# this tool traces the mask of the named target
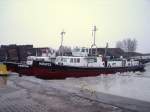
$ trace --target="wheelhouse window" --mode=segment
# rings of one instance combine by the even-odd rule
[[[89,58],[88,61],[88,63],[93,63],[97,62],[97,58]]]
[[[81,50],[79,48],[75,48],[74,50],[75,52],[79,52]]]
[[[82,49],[82,52],[85,52],[85,49]]]

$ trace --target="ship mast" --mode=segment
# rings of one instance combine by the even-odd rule
[[[97,54],[97,47],[95,43],[95,39],[97,28],[95,25],[92,31],[92,36],[94,37],[93,40],[94,38],[93,43],[91,46],[91,56],[93,52],[92,53],[93,47],[96,47],[95,54],[96,56]]]
[[[64,32],[64,30],[60,33],[61,35],[61,44],[59,48],[59,55],[62,55],[63,57],[63,36],[64,36],[66,32]]]
[[[108,43],[106,43],[105,53],[104,54],[104,58],[106,58],[108,47]]]

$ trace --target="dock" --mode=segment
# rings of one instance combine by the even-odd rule
[[[0,77],[1,80],[5,80],[2,82],[6,82],[1,86],[0,84],[0,112],[53,112],[139,112],[149,112],[150,110],[150,103],[148,102],[141,101],[110,95],[102,93],[95,93],[97,92],[92,93],[91,91],[87,90],[81,90],[78,88],[76,88],[68,90],[61,88],[59,88],[59,85],[55,85],[55,86],[47,80],[38,79],[33,77],[29,77],[25,76],[19,77],[16,75],[12,75],[14,76],[4,77]],[[91,94],[96,94],[94,95]]]

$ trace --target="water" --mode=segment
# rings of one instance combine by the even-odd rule
[[[131,72],[111,74],[107,76],[104,75],[95,77],[74,78],[67,78],[66,80],[62,80],[58,81],[59,80],[52,81],[48,81],[52,84],[59,87],[67,90],[68,89],[72,90],[75,88],[85,89],[90,91],[94,91],[101,92],[114,95],[126,97],[150,102],[150,64],[147,64],[146,67],[146,71],[142,73],[141,72],[137,72],[135,73]]]

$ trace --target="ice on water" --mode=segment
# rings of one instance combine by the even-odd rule
[[[105,75],[103,75],[95,77],[91,77],[73,78],[66,78],[68,79],[57,81],[59,80],[50,81],[48,82],[53,82],[53,84],[63,88],[64,89],[69,90],[69,89],[73,90],[74,88],[87,89],[94,91],[101,92],[114,95],[126,97],[136,99],[150,102],[150,64],[147,64],[146,67],[146,71],[144,72],[137,72],[133,73],[133,72],[120,73]]]

